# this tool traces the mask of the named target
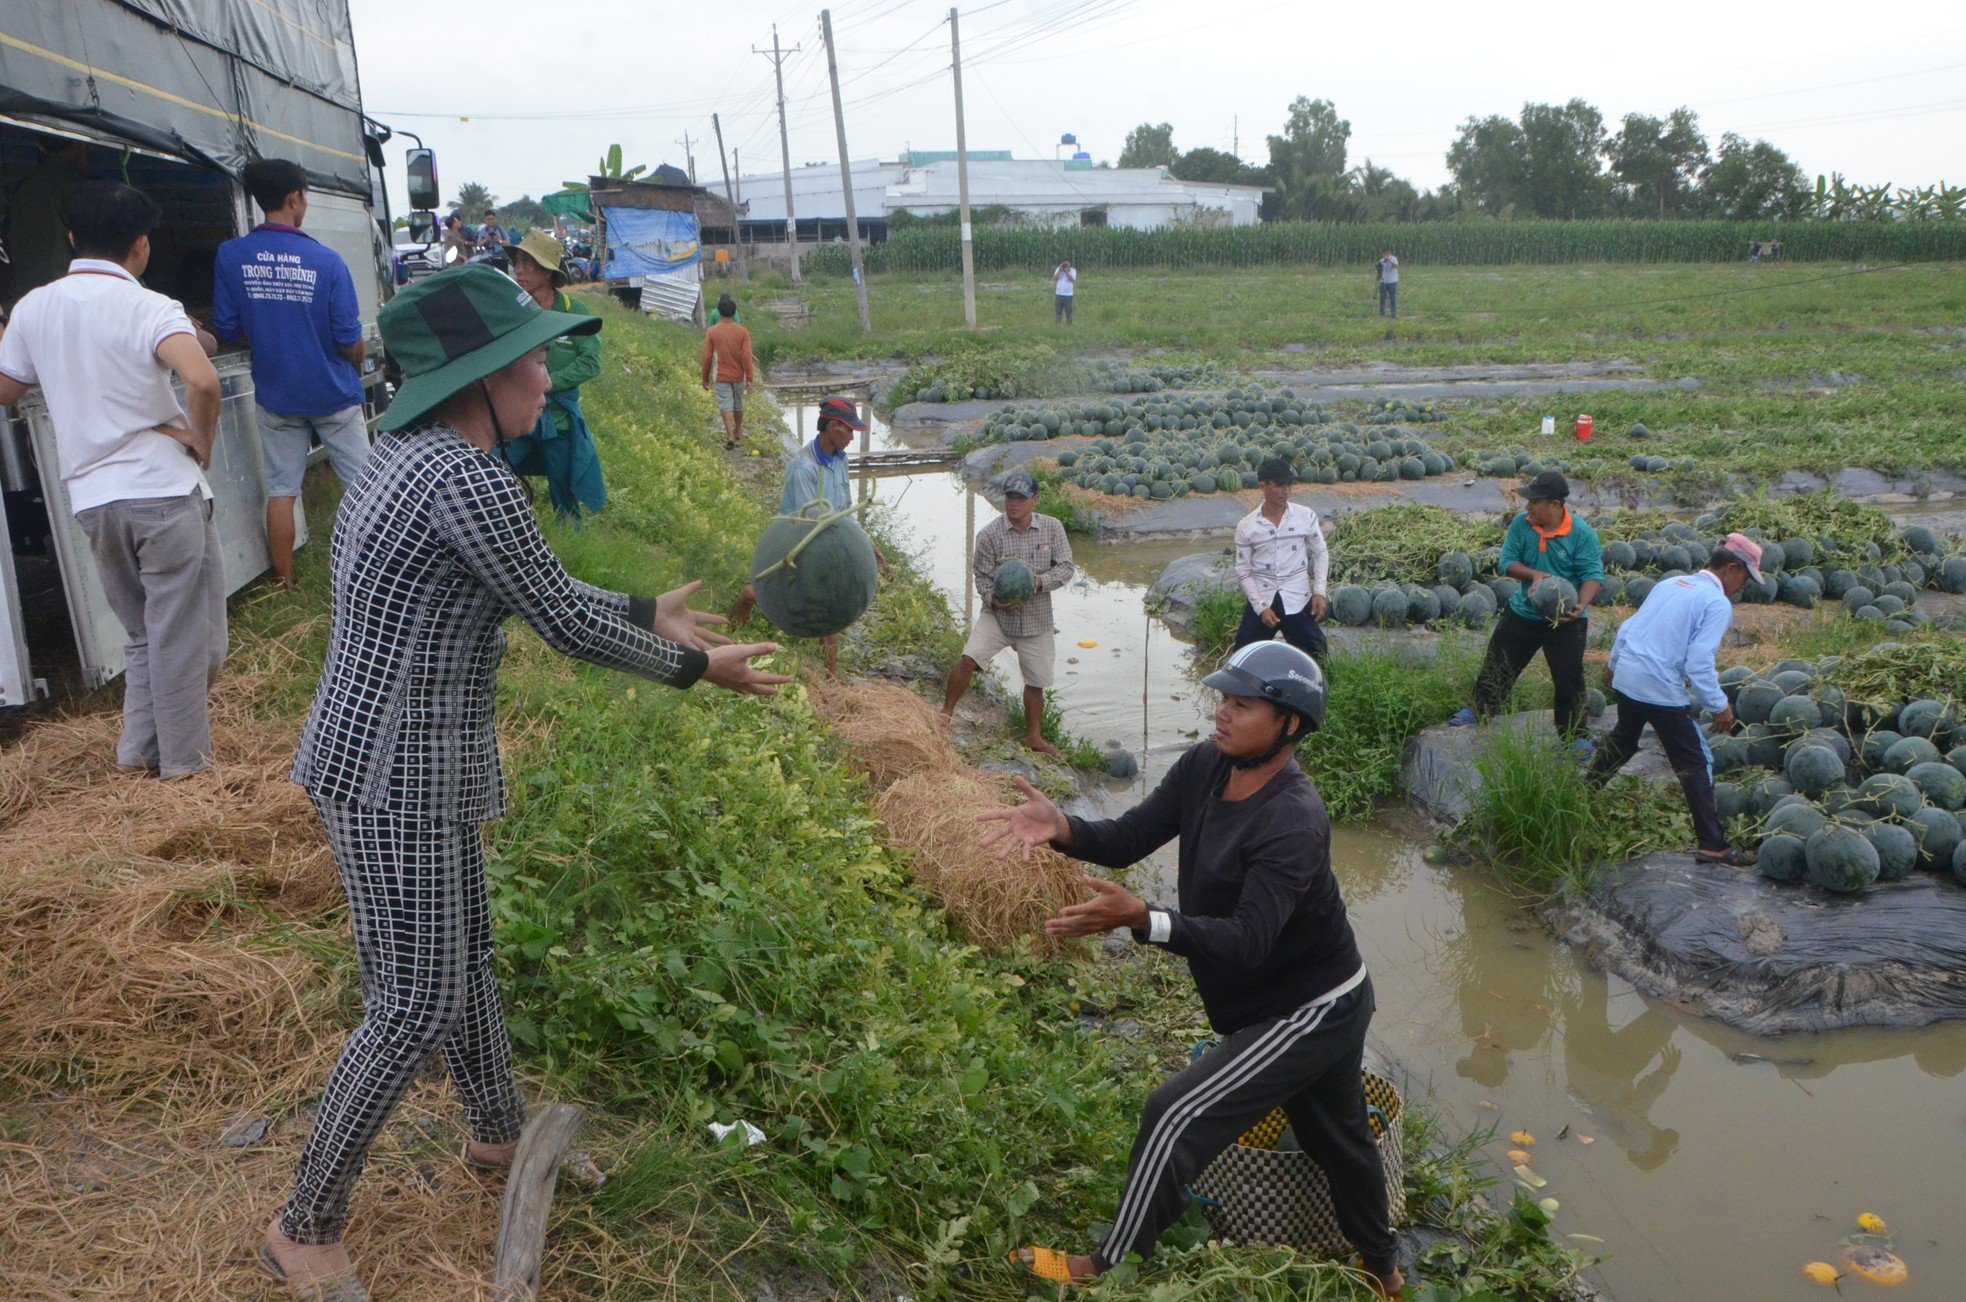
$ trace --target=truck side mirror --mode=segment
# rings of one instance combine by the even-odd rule
[[[408,214],[408,234],[411,242],[426,245],[434,243],[437,236],[437,215],[431,211],[415,211]]]
[[[439,200],[438,180],[433,150],[419,147],[408,151],[406,157],[408,177],[408,204],[412,210],[428,210],[437,208]]]

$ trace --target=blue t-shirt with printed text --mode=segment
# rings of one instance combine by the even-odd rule
[[[1565,536],[1549,538],[1547,550],[1540,550],[1541,540],[1530,523],[1526,511],[1517,515],[1508,529],[1497,565],[1498,571],[1505,575],[1512,564],[1519,561],[1533,568],[1566,580],[1579,589],[1588,581],[1602,582],[1604,575],[1600,540],[1590,525],[1572,513],[1570,531]],[[1543,618],[1528,601],[1529,582],[1523,581],[1510,599],[1509,608],[1525,620],[1539,621]],[[1588,616],[1588,609],[1579,613]]]
[[[258,406],[286,416],[324,416],[362,403],[359,373],[338,350],[363,338],[353,279],[339,254],[294,227],[267,222],[219,246],[214,289],[214,329],[220,339],[247,341]]]

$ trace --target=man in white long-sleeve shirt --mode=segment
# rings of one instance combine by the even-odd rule
[[[1732,600],[1751,580],[1760,583],[1761,546],[1741,533],[1732,533],[1713,552],[1706,568],[1691,575],[1662,581],[1617,632],[1605,675],[1618,711],[1616,726],[1598,746],[1589,774],[1593,781],[1607,780],[1635,754],[1644,727],[1651,725],[1687,796],[1701,859],[1737,867],[1752,863],[1752,857],[1731,849],[1717,811],[1711,771],[1711,755],[1687,695],[1689,683],[1694,699],[1712,713],[1715,731],[1726,733],[1734,723],[1733,711],[1716,674],[1715,655],[1732,618]]]
[[[1319,622],[1325,616],[1328,591],[1329,554],[1316,511],[1288,500],[1294,477],[1290,462],[1277,457],[1264,461],[1257,470],[1264,503],[1238,523],[1235,535],[1236,576],[1247,602],[1234,644],[1236,650],[1254,642],[1272,640],[1280,630],[1288,643],[1321,661],[1328,647]]]

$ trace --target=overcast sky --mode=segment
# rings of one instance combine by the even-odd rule
[[[1725,131],[1772,140],[1812,175],[1834,171],[1868,183],[1966,183],[1966,8],[1956,0],[1878,0],[1868,5],[1669,0],[1606,7],[1532,0],[1501,6],[1449,3],[1331,6],[1275,0],[984,0],[961,8],[969,147],[1047,158],[1068,131],[1098,160],[1115,160],[1129,129],[1142,122],[1172,122],[1178,147],[1233,147],[1257,164],[1295,95],[1328,98],[1352,125],[1350,163],[1369,157],[1426,189],[1448,179],[1443,154],[1467,117],[1516,113],[1525,101],[1589,100],[1615,129],[1623,114],[1693,107],[1715,146]],[[544,193],[588,172],[610,141],[622,143],[629,164],[683,163],[687,132],[702,183],[719,184],[712,111],[747,174],[776,170],[779,156],[769,57],[773,22],[790,54],[784,61],[792,163],[838,159],[817,7],[765,0],[693,4],[639,0],[481,0],[433,9],[392,0],[350,0],[365,103],[371,115],[435,147],[447,200],[464,181],[481,181],[502,199]],[[833,9],[851,155],[859,159],[955,145],[946,4],[926,0],[841,0]],[[402,204],[401,139],[391,150],[391,199]]]

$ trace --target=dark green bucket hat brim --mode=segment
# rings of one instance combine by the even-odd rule
[[[517,291],[516,283],[489,267],[469,267],[434,275],[393,298],[383,311],[380,322],[384,346],[406,364],[411,355],[435,347],[463,350],[435,368],[408,375],[376,426],[380,432],[398,430],[424,416],[454,394],[500,370],[557,337],[598,333],[603,323],[600,317],[533,308],[511,317],[501,312],[488,318],[482,310],[485,295],[460,291],[485,289],[482,280],[488,275],[504,283],[493,291],[496,298],[503,298],[505,286]],[[494,333],[499,324],[509,327]]]

